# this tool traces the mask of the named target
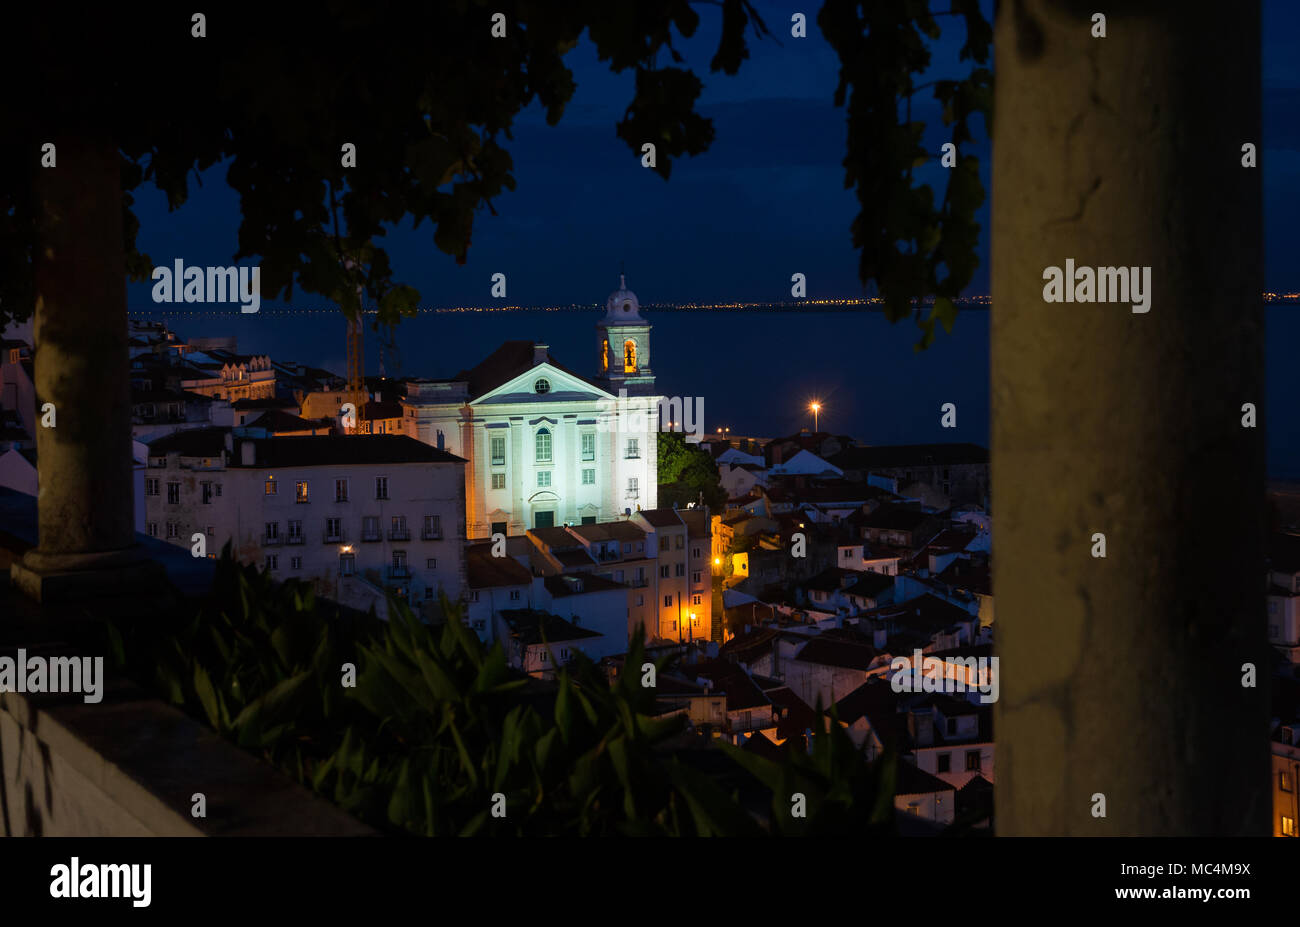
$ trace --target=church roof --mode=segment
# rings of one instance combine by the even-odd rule
[[[485,394],[538,365],[534,342],[525,340],[514,340],[505,342],[475,367],[460,371],[452,380],[468,382],[468,398],[472,400]],[[591,380],[576,373],[557,362],[547,353],[545,360],[549,365],[594,386]]]

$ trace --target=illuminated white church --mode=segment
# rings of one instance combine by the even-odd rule
[[[477,365],[448,380],[411,380],[404,403],[405,433],[466,459],[466,533],[471,540],[498,534],[520,535],[530,528],[611,521],[657,505],[657,421],[654,415],[628,415],[620,397],[636,397],[633,405],[656,407],[655,378],[650,365],[650,324],[641,317],[638,300],[620,275],[620,287],[607,299],[605,316],[597,325],[600,375],[590,380],[550,358],[548,345],[529,341],[508,341]]]

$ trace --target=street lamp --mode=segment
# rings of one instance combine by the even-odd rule
[[[814,414],[814,433],[817,433],[818,429],[818,419],[821,408],[821,404],[815,400],[809,406],[809,410]]]

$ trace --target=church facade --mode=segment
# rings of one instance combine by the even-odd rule
[[[507,341],[476,366],[445,380],[411,380],[404,403],[404,433],[466,459],[466,534],[469,539],[522,535],[531,528],[599,523],[623,519],[640,510],[657,508],[657,460],[658,402],[650,359],[650,326],[640,314],[639,303],[621,277],[620,286],[606,301],[606,314],[597,325],[599,375],[589,380],[550,357],[548,345],[530,341]]]

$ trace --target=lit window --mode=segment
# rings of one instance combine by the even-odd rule
[[[552,437],[548,429],[542,428],[537,432],[535,442],[535,458],[537,463],[550,463],[552,460]]]
[[[537,474],[537,485],[540,487],[551,487],[551,471],[539,471]]]
[[[581,450],[582,460],[587,461],[591,461],[595,459],[595,433],[583,433],[581,436]]]
[[[595,485],[595,469],[584,469],[582,472],[582,485]]]
[[[505,473],[493,473],[491,476],[491,488],[495,490],[504,489],[505,487]]]
[[[309,502],[309,490],[308,481],[297,481],[295,484],[295,499],[296,503],[303,504]]]
[[[272,476],[265,481],[264,488],[264,495],[275,495],[278,493],[277,484]]]

